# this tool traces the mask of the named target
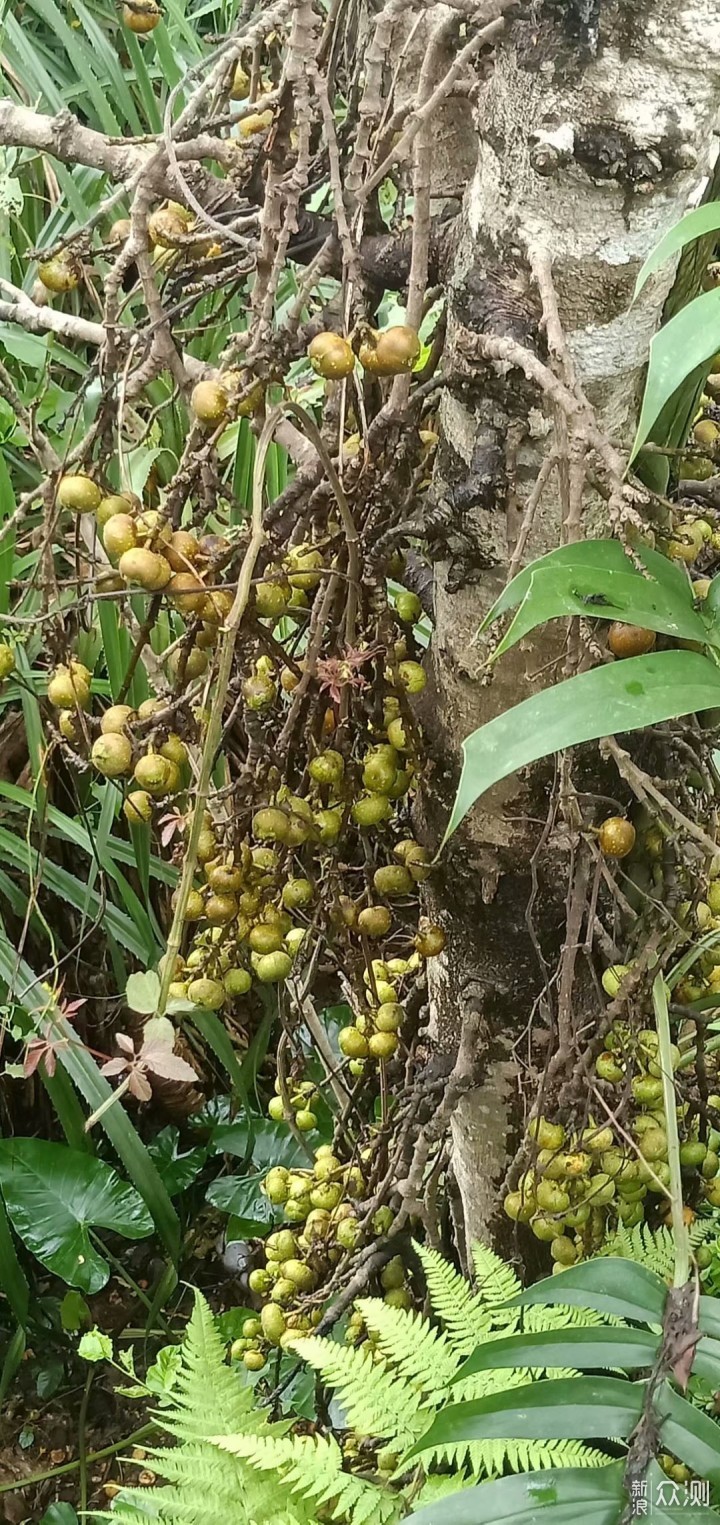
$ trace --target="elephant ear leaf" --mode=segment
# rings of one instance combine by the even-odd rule
[[[450,821],[443,840],[444,845],[477,799],[500,780],[546,755],[617,732],[621,733],[650,726],[675,717],[720,706],[720,672],[711,660],[697,652],[669,651],[641,656],[595,668],[532,696],[473,732],[463,744],[463,767]]]

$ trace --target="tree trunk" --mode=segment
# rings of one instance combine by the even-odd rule
[[[563,675],[557,624],[500,660],[491,682],[483,681],[484,649],[474,640],[481,619],[506,580],[527,502],[547,451],[551,414],[519,369],[473,357],[472,335],[511,337],[546,358],[547,346],[528,250],[549,251],[559,314],[576,372],[604,431],[627,452],[632,441],[649,341],[659,322],[674,270],[667,265],[630,307],[638,269],[658,239],[683,213],[710,170],[720,98],[720,15],[711,0],[677,5],[676,0],[556,3],[547,2],[511,24],[478,103],[477,169],[467,191],[449,295],[450,384],[445,398],[434,495],[441,549],[435,570],[434,686],[424,716],[438,768],[424,801],[428,831],[437,841],[449,817],[462,739],[492,717]],[[431,963],[433,1014],[439,1042],[451,1047],[467,1014],[479,1014],[482,1035],[477,1085],[461,1102],[454,1117],[454,1164],[469,1236],[498,1231],[498,1189],[550,1050],[557,1048],[558,999],[574,1019],[596,1020],[601,1002],[588,960],[565,959],[559,996],[554,985],[564,944],[580,942],[580,926],[566,927],[566,900],[575,915],[584,868],[566,812],[557,811],[551,767],[500,784],[482,799],[443,855],[443,873],[430,907],[449,931],[447,952]],[[601,533],[607,508],[597,493],[585,493],[583,519],[570,524],[562,477],[576,465],[572,459],[550,474],[519,564],[567,539]],[[618,796],[616,778],[605,791]]]

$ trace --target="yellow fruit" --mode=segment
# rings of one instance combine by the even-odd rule
[[[315,373],[326,379],[338,379],[351,375],[355,364],[355,357],[349,342],[339,335],[329,331],[318,334],[311,342],[308,348],[308,357]]]
[[[63,738],[71,744],[76,745],[78,741],[78,730],[74,720],[69,710],[61,710],[58,717],[58,728]]]
[[[196,417],[201,423],[213,426],[221,422],[227,414],[229,398],[225,388],[217,381],[208,380],[197,383],[192,392],[190,402],[192,410]]]
[[[138,759],[134,769],[134,777],[140,788],[153,796],[161,796],[167,792],[168,781],[171,775],[172,764],[158,754],[149,752]]]
[[[275,807],[265,807],[254,814],[252,821],[252,831],[255,838],[260,841],[286,841],[289,835],[290,825],[288,818],[285,812]]]
[[[90,695],[89,676],[86,678],[87,669],[78,670],[78,664],[71,664],[70,667],[62,665],[57,668],[48,683],[47,691],[50,702],[57,708],[63,710],[78,708],[84,710],[88,707]]]
[[[252,113],[238,120],[238,131],[241,136],[251,136],[261,132],[271,126],[274,118],[271,109],[261,113]]]
[[[385,936],[389,930],[392,923],[392,917],[388,907],[376,905],[364,909],[359,913],[357,924],[358,930],[362,935],[372,938],[379,938]]]
[[[436,956],[442,952],[446,944],[446,936],[441,927],[428,923],[423,917],[419,925],[418,931],[414,939],[414,946],[417,952],[424,958]]]
[[[38,266],[38,275],[41,282],[46,289],[54,293],[59,294],[71,291],[77,288],[80,278],[80,265],[67,253],[61,253],[45,261],[40,262]]]
[[[130,824],[135,825],[151,822],[152,817],[152,800],[150,794],[142,789],[129,793],[124,802],[123,811],[126,818]]]
[[[152,246],[164,249],[170,249],[178,247],[188,232],[188,221],[179,211],[168,208],[159,209],[152,213],[148,220],[148,237]]]
[[[231,99],[236,100],[241,100],[246,98],[249,92],[250,77],[239,60],[235,67],[230,92]]]
[[[162,12],[153,0],[133,0],[123,6],[123,24],[139,36],[150,32],[157,26],[162,18]]]
[[[368,1043],[368,1052],[372,1058],[385,1060],[391,1058],[397,1050],[398,1044],[397,1036],[393,1032],[379,1031],[370,1036]]]
[[[283,942],[283,933],[279,927],[267,922],[259,922],[249,931],[248,942],[252,950],[259,955],[271,954],[282,948]]]
[[[127,551],[119,558],[118,571],[129,582],[136,583],[148,592],[159,592],[166,586],[172,576],[169,564],[163,556],[151,551],[138,547]],[[108,524],[108,530],[113,521]]]
[[[606,819],[599,828],[598,837],[599,846],[604,856],[619,859],[625,858],[632,850],[635,844],[636,832],[633,824],[623,817],[615,816]]]
[[[112,225],[108,234],[108,243],[115,245],[126,242],[131,233],[132,227],[131,222],[129,218],[118,218]]]
[[[353,1025],[340,1030],[338,1041],[341,1052],[351,1059],[360,1059],[366,1057],[368,1050],[367,1040],[357,1027]]]
[[[701,446],[707,447],[715,445],[720,435],[720,431],[716,423],[709,419],[702,419],[697,423],[693,429],[693,438],[696,443]]]
[[[65,475],[60,478],[57,488],[57,502],[62,508],[66,508],[78,513],[95,512],[102,500],[102,493],[97,484],[88,477],[83,475]]]
[[[359,355],[361,363],[365,369],[376,375],[389,376],[411,371],[421,352],[421,344],[417,332],[408,325],[397,325],[380,332],[371,332],[360,346]]]
[[[111,494],[102,498],[96,509],[96,521],[99,528],[103,530],[109,519],[121,513],[127,515],[134,505],[130,497],[122,494]]]
[[[260,582],[255,588],[255,608],[259,617],[277,619],[283,612],[286,607],[289,596],[289,588],[281,583],[268,579]]]
[[[126,512],[120,512],[113,515],[105,524],[102,531],[103,544],[110,559],[116,562],[125,554],[136,547],[137,539],[134,519]]]
[[[13,647],[5,642],[0,642],[0,681],[3,681],[11,674],[15,667],[15,652]]]
[[[419,663],[412,661],[407,660],[399,662],[398,675],[407,692],[413,695],[422,692],[426,685],[427,679],[425,671]]]
[[[293,589],[308,592],[313,590],[317,585],[320,579],[320,570],[323,566],[323,557],[320,551],[307,546],[299,546],[291,549],[285,559],[290,584]]]
[[[112,705],[106,710],[101,718],[100,725],[101,732],[106,735],[116,733],[123,734],[126,730],[128,723],[135,717],[135,713],[131,706],[125,705]]]
[[[216,1010],[221,1007],[225,998],[224,986],[217,980],[206,978],[200,978],[190,982],[188,989],[188,999],[195,1004],[209,1010]]]
[[[264,983],[276,983],[284,981],[292,970],[292,960],[289,955],[282,951],[277,951],[258,957],[255,966],[255,971],[258,979]]]
[[[123,776],[130,771],[132,764],[132,745],[128,738],[121,734],[112,733],[99,736],[92,747],[91,760],[96,769],[106,778],[115,778]]]
[[[186,572],[192,570],[192,566],[199,554],[200,549],[198,541],[193,533],[185,530],[174,530],[167,544],[163,546],[163,552],[173,572]]]

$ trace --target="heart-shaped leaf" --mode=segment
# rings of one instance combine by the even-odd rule
[[[22,1242],[49,1270],[86,1293],[97,1292],[108,1280],[109,1266],[90,1240],[90,1228],[105,1228],[135,1241],[152,1233],[153,1221],[139,1194],[102,1161],[63,1145],[36,1139],[0,1140],[0,1186],[11,1223]]]
[[[141,973],[134,973],[128,978],[126,986],[126,1001],[131,1010],[143,1014],[152,1016],[156,1010],[160,991],[160,981],[158,975],[153,970]]]

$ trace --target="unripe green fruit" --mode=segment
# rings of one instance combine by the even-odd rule
[[[601,982],[605,992],[611,999],[615,999],[618,994],[622,980],[630,971],[631,965],[616,964],[618,965],[609,966],[603,973]]]
[[[289,588],[276,581],[263,580],[254,588],[256,614],[261,618],[278,619],[286,607],[289,599]]]
[[[374,1018],[376,1030],[381,1033],[396,1033],[404,1020],[405,1012],[403,1006],[397,1003],[389,1002],[381,1004]]]
[[[604,1080],[614,1084],[619,1084],[623,1078],[624,1072],[611,1053],[603,1052],[598,1056],[595,1066],[596,1072],[599,1077]]]
[[[314,893],[312,883],[306,878],[299,877],[287,880],[282,891],[282,900],[287,910],[292,912],[307,905],[312,901]]]
[[[262,1326],[259,1318],[249,1318],[244,1321],[242,1327],[242,1334],[245,1339],[255,1339],[262,1335]]]
[[[299,546],[291,548],[285,559],[289,574],[289,581],[293,589],[309,592],[315,588],[320,580],[320,570],[323,566],[323,555],[318,549]]]
[[[408,750],[410,744],[409,739],[404,723],[399,716],[392,719],[387,726],[387,732],[388,740],[397,751],[403,752]]]
[[[11,674],[15,667],[15,653],[14,648],[5,642],[0,642],[0,681],[3,681]]]
[[[255,838],[260,841],[274,841],[283,842],[287,840],[290,830],[290,823],[285,812],[275,807],[265,807],[254,814],[252,821],[252,831]]]
[[[227,894],[214,894],[209,896],[205,906],[205,915],[208,921],[213,925],[219,926],[226,925],[234,919],[238,911],[237,901],[233,895]]]
[[[557,1237],[557,1220],[538,1214],[531,1220],[530,1226],[534,1236],[542,1242],[551,1243],[553,1239]]]
[[[102,499],[101,489],[89,477],[79,474],[62,476],[57,487],[57,502],[63,508],[69,509],[77,513],[87,513],[96,511]]]
[[[536,1190],[536,1196],[538,1207],[545,1211],[556,1213],[566,1212],[570,1205],[570,1196],[558,1183],[544,1179],[538,1182]]]
[[[268,1115],[274,1122],[281,1123],[284,1121],[284,1112],[283,1103],[281,1097],[276,1096],[270,1099],[268,1106]]]
[[[708,1245],[700,1245],[695,1252],[695,1258],[699,1269],[707,1269],[712,1263],[713,1259],[713,1255],[712,1251]]]
[[[342,781],[344,774],[344,759],[339,752],[332,750],[327,750],[310,760],[308,767],[308,771],[313,781],[322,786],[335,787]]]
[[[116,734],[126,735],[128,723],[136,716],[134,710],[129,705],[112,705],[104,713],[100,721],[100,730],[103,735]]]
[[[359,914],[357,923],[358,931],[363,935],[373,939],[385,936],[391,928],[392,918],[389,908],[379,905],[364,908]]]
[[[413,695],[420,693],[426,687],[427,679],[425,671],[417,662],[407,660],[399,662],[398,671],[398,676],[406,691]]]
[[[621,1222],[627,1227],[633,1227],[644,1220],[644,1209],[641,1201],[629,1200],[625,1200],[621,1199],[617,1205],[618,1216]]]
[[[363,796],[354,802],[351,813],[357,825],[363,828],[367,828],[377,826],[387,819],[391,813],[391,805],[386,795],[381,793],[373,793]]]
[[[380,1283],[385,1291],[403,1286],[405,1282],[405,1269],[401,1256],[396,1256],[387,1262],[381,1271],[379,1277]]]
[[[541,1149],[557,1150],[561,1148],[565,1141],[565,1130],[561,1124],[553,1124],[541,1117],[532,1120],[528,1128],[528,1136],[536,1142]]]
[[[81,270],[77,262],[65,250],[38,264],[38,277],[47,290],[57,294],[69,292],[77,288],[80,278]]]
[[[590,1217],[591,1208],[589,1203],[581,1203],[576,1206],[566,1213],[564,1221],[567,1226],[577,1229],[584,1227]]]
[[[361,1059],[367,1056],[368,1050],[367,1040],[355,1025],[340,1029],[338,1041],[342,1053],[352,1059]]]
[[[300,1132],[308,1132],[317,1128],[317,1117],[310,1109],[302,1108],[296,1112],[295,1119],[296,1126]]]
[[[689,1141],[680,1145],[680,1162],[682,1167],[689,1168],[698,1168],[702,1166],[707,1154],[707,1146],[703,1143],[699,1141]]]
[[[387,1206],[381,1206],[376,1212],[373,1217],[372,1222],[373,1231],[378,1235],[382,1235],[387,1234],[394,1221],[395,1216],[391,1209]]]
[[[242,1357],[243,1363],[248,1370],[253,1371],[259,1371],[263,1369],[266,1364],[266,1356],[261,1350],[252,1350],[246,1351]]]
[[[77,708],[84,710],[88,709],[90,698],[90,684],[77,670],[78,664],[71,664],[70,668],[64,665],[59,666],[48,681],[47,692],[50,702],[56,709],[67,710]]]
[[[600,1162],[603,1172],[612,1177],[618,1175],[623,1169],[626,1163],[625,1158],[620,1148],[615,1148],[604,1151],[600,1158]]]
[[[278,1345],[282,1336],[286,1330],[286,1319],[280,1308],[274,1303],[268,1303],[261,1309],[260,1318],[264,1337],[273,1345]]]
[[[394,1032],[379,1031],[372,1034],[368,1040],[368,1050],[370,1057],[380,1060],[389,1060],[395,1053],[399,1043]]]
[[[257,674],[248,678],[243,682],[242,689],[243,697],[248,708],[253,711],[261,711],[272,705],[277,697],[277,686],[268,675]]]
[[[702,1164],[701,1169],[702,1176],[706,1180],[711,1180],[717,1175],[720,1168],[720,1157],[714,1149],[708,1149]]]
[[[140,788],[154,796],[160,796],[166,793],[171,776],[171,764],[157,753],[148,753],[138,759],[134,769],[134,777]]]
[[[94,743],[91,752],[91,759],[95,768],[106,778],[119,778],[129,773],[132,765],[132,745],[128,738],[119,734],[100,735]]]
[[[552,1259],[561,1266],[569,1266],[574,1264],[577,1259],[577,1252],[572,1240],[567,1235],[560,1235],[551,1241],[550,1250]]]
[[[195,1004],[205,1009],[218,1010],[222,1005],[225,998],[225,992],[222,984],[217,980],[206,978],[201,978],[192,981],[188,987],[188,999]]]
[[[380,894],[390,898],[402,897],[414,892],[414,881],[409,871],[405,866],[399,864],[382,866],[375,871],[373,878],[374,889]]]
[[[375,993],[377,997],[377,1002],[380,1007],[384,1004],[397,1002],[397,988],[386,980],[378,979],[375,985]],[[368,991],[368,1001],[372,1000],[370,991]]]
[[[224,976],[223,983],[227,995],[232,998],[243,996],[251,989],[252,979],[250,972],[243,968],[234,968],[228,970]]]
[[[419,597],[415,593],[407,591],[398,594],[395,603],[396,612],[400,620],[406,623],[414,623],[421,617],[422,607]]]
[[[295,1222],[302,1222],[307,1218],[312,1204],[309,1195],[305,1194],[297,1197],[289,1197],[284,1205],[284,1210],[286,1218],[290,1221]]]
[[[355,1218],[349,1217],[342,1220],[337,1226],[335,1236],[337,1244],[346,1251],[354,1251],[360,1236],[360,1226]]]
[[[615,1193],[615,1183],[603,1173],[598,1173],[590,1178],[586,1186],[586,1196],[591,1205],[596,1208],[606,1205],[613,1200]]]
[[[272,1285],[272,1279],[265,1268],[257,1268],[250,1273],[248,1279],[248,1284],[251,1291],[258,1295],[263,1296],[268,1294]]]
[[[564,1169],[564,1174],[567,1179],[573,1180],[587,1174],[592,1167],[592,1159],[590,1155],[582,1150],[567,1154],[563,1157]]]
[[[653,1107],[662,1100],[663,1092],[662,1081],[649,1076],[635,1076],[631,1084],[631,1088],[634,1098],[644,1107]]]
[[[290,1192],[288,1171],[283,1167],[274,1167],[268,1173],[263,1182],[263,1188],[267,1197],[273,1204],[280,1205],[287,1202]]]
[[[290,1229],[280,1229],[269,1235],[265,1243],[265,1250],[267,1259],[282,1262],[289,1260],[296,1255],[297,1247],[296,1237]]]
[[[409,1291],[404,1287],[396,1287],[385,1292],[383,1300],[388,1306],[405,1311],[411,1310],[412,1304],[412,1300]]]
[[[584,1148],[591,1153],[600,1155],[612,1149],[614,1142],[614,1137],[612,1129],[608,1127],[601,1128],[589,1127],[582,1133],[582,1143]]]
[[[258,957],[255,967],[255,972],[258,979],[263,983],[278,983],[284,981],[292,971],[292,960],[288,954],[282,951],[277,951]]]
[[[316,1183],[310,1193],[310,1203],[313,1208],[320,1209],[330,1212],[337,1207],[342,1195],[342,1188],[339,1183],[328,1181]]]
[[[397,771],[397,759],[393,760],[390,756],[380,751],[368,755],[363,769],[362,780],[364,788],[370,793],[377,793],[381,795],[387,795],[395,782]]]
[[[131,791],[124,800],[123,811],[125,817],[131,825],[138,825],[152,821],[152,798],[146,791]]]
[[[283,1276],[292,1282],[294,1287],[301,1291],[308,1291],[312,1289],[315,1283],[315,1277],[310,1267],[304,1262],[296,1258],[292,1258],[283,1262],[282,1266]]]
[[[661,1161],[667,1158],[667,1136],[659,1127],[653,1127],[644,1131],[640,1140],[640,1148],[643,1158],[649,1162]]]
[[[266,922],[259,922],[251,930],[248,936],[249,945],[255,953],[262,955],[272,954],[282,948],[283,940],[282,930],[276,925]]]
[[[314,819],[321,843],[326,846],[332,846],[337,842],[342,826],[342,811],[336,808],[321,810],[315,813]]]
[[[514,1222],[529,1222],[536,1207],[534,1199],[530,1201],[519,1192],[515,1191],[506,1195],[503,1202],[503,1207],[507,1216]]]

